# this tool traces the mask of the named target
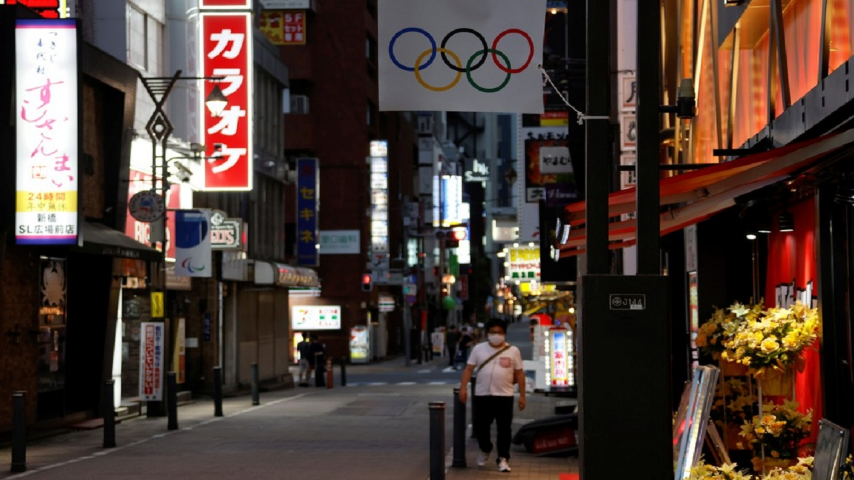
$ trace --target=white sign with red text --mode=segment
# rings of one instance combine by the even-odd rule
[[[139,393],[140,400],[147,401],[162,401],[162,389],[164,374],[164,323],[158,322],[142,322],[140,332],[140,370]]]
[[[17,155],[16,198],[16,244],[76,244],[78,240],[78,103],[77,38],[76,21],[72,19],[58,20],[30,20],[18,19],[16,23],[15,45],[15,116]]]
[[[200,16],[201,35],[200,70],[204,77],[223,77],[221,81],[215,83],[207,81],[202,82],[203,94],[199,100],[204,101],[216,85],[221,89],[228,102],[224,111],[217,118],[202,104],[201,141],[206,147],[206,159],[204,163],[204,191],[228,191],[251,190],[253,169],[252,134],[252,87],[253,83],[252,68],[252,40],[251,11],[203,11]]]

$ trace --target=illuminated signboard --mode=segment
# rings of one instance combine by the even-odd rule
[[[319,175],[317,158],[297,158],[297,187],[296,191],[297,199],[296,203],[297,215],[297,263],[301,266],[317,266],[319,262],[318,235],[319,223],[318,219],[319,207]]]
[[[369,161],[370,167],[371,216],[370,228],[371,242],[371,261],[370,266],[376,283],[386,283],[386,274],[389,269],[388,210],[388,157],[387,142],[383,140],[371,141],[369,147],[370,157]]]
[[[201,35],[200,70],[205,77],[225,77],[220,83],[202,82],[203,94],[199,97],[202,103],[216,84],[220,87],[228,102],[227,106],[219,117],[215,117],[202,104],[201,142],[207,147],[206,156],[211,157],[204,164],[204,190],[211,191],[252,190],[252,98],[253,79],[252,72],[252,38],[251,11],[203,11],[200,16]],[[245,2],[205,0],[202,7],[223,7],[227,4],[240,4]]]
[[[0,0],[0,5],[11,5],[18,4],[26,6],[44,18],[49,19],[68,18],[68,4],[67,0]]]
[[[341,306],[307,306],[292,306],[291,325],[293,331],[320,330],[337,330],[341,328]]]
[[[518,247],[518,248],[509,248],[507,272],[511,279],[518,280],[539,280],[541,273],[540,266],[540,252],[538,247]]]
[[[78,138],[77,29],[75,20],[19,20],[16,24],[16,74],[15,99],[17,157],[16,200],[16,243],[21,244],[76,244],[78,240]]]

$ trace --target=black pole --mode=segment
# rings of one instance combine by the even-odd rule
[[[340,362],[340,368],[341,386],[344,387],[347,385],[346,372],[346,357],[341,357]]]
[[[251,384],[252,392],[252,405],[260,405],[259,394],[259,381],[258,364],[253,362],[252,367],[252,386]]]
[[[660,205],[659,196],[659,120],[660,64],[659,60],[660,52],[660,5],[659,0],[639,0],[637,8],[638,25],[643,25],[637,32],[637,118],[637,187],[636,191],[637,227],[637,275],[657,275],[661,274],[659,246],[660,225],[659,216]],[[681,120],[676,117],[677,127]]]
[[[604,26],[610,25],[610,0],[587,0],[586,107],[586,115],[593,117],[606,117],[602,119],[585,119],[586,157],[586,272],[580,269],[580,273],[597,274],[607,274],[609,270],[608,231],[608,208],[610,148],[610,106],[611,84],[610,43],[611,29]],[[643,31],[651,36],[658,35],[651,33],[644,27]]]
[[[12,424],[12,435],[11,472],[16,473],[26,471],[26,402],[25,398],[26,392],[22,391],[13,393],[12,402],[13,411]]]
[[[465,431],[466,427],[466,414],[465,410],[466,406],[459,398],[460,388],[453,388],[454,401],[453,420],[453,461],[451,466],[455,468],[467,468],[465,455],[466,443]]]
[[[105,381],[103,392],[103,420],[104,424],[103,431],[103,448],[113,448],[116,446],[115,435],[115,418],[114,389],[115,381],[112,379]]]
[[[474,425],[476,416],[475,399],[476,376],[472,375],[470,382],[470,392],[468,396],[471,400],[471,411],[472,425]],[[472,428],[471,438],[475,438],[475,430],[476,429]]]
[[[222,399],[222,377],[221,366],[213,367],[214,389],[214,415],[217,417],[223,417]]]
[[[444,467],[444,420],[445,402],[429,402],[430,421],[430,480],[444,480],[445,476]]]
[[[177,389],[176,372],[167,372],[167,407],[168,421],[167,430],[178,430],[177,407]]]

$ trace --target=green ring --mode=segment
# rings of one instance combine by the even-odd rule
[[[499,55],[506,63],[508,70],[512,68],[508,57],[503,53],[494,49],[486,49],[474,53],[467,62],[466,69],[466,73],[467,79],[472,86],[479,91],[486,93],[494,93],[500,91],[508,84],[512,74],[508,72],[504,82],[497,87],[489,89],[479,86],[473,79],[471,75],[471,67],[475,58],[481,55],[485,55],[489,53],[493,53]]]

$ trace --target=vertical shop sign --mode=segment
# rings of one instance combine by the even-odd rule
[[[389,267],[388,214],[388,148],[387,141],[382,140],[370,141],[369,149],[371,209],[371,227],[370,231],[371,239],[371,254],[370,267],[375,282],[385,284]]]
[[[178,318],[176,327],[174,348],[173,357],[173,370],[176,374],[176,384],[183,384],[185,381],[185,359],[186,347],[185,324],[185,318]]]
[[[162,385],[164,370],[164,323],[156,322],[142,322],[140,340],[140,387],[139,396],[142,401],[162,401]]]
[[[69,9],[67,0],[0,0],[0,5],[13,5],[17,4],[24,5],[35,12],[43,18],[48,19],[68,18]]]
[[[175,268],[174,275],[178,277],[211,277],[212,265],[212,254],[210,228],[210,210],[180,210],[175,212],[176,221],[175,254]]]
[[[297,211],[297,264],[301,266],[317,266],[319,262],[318,235],[318,209],[319,191],[318,158],[297,158],[297,199],[296,203]]]
[[[77,34],[76,20],[20,20],[16,21],[16,59],[15,106],[17,156],[16,197],[16,244],[76,244],[78,240],[78,144],[79,136]]]
[[[199,99],[203,101],[217,84],[228,101],[227,108],[216,118],[202,104],[201,140],[206,147],[206,156],[210,157],[204,163],[204,190],[219,191],[252,190],[252,100],[253,96],[251,15],[249,11],[203,11],[200,16],[201,35],[200,70],[205,77],[225,77],[220,83],[202,81],[203,94]],[[228,6],[235,8],[244,8],[245,1],[221,1],[207,0],[202,2],[202,8],[224,8]]]

